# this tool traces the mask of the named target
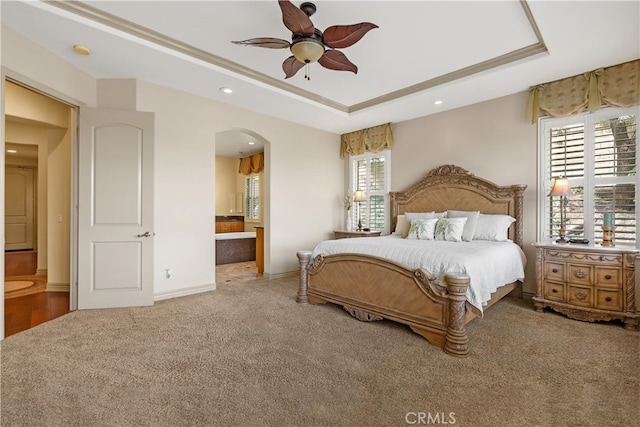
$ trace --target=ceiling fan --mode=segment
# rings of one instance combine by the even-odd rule
[[[292,41],[270,37],[254,38],[242,41],[233,41],[234,44],[275,49],[289,48],[293,55],[284,61],[282,67],[285,74],[285,79],[293,76],[304,66],[317,61],[321,66],[332,70],[357,72],[358,68],[341,52],[335,49],[346,48],[356,43],[371,29],[378,28],[376,24],[365,22],[355,24],[330,26],[323,32],[315,28],[310,18],[316,11],[316,7],[313,3],[307,2],[302,3],[299,8],[289,1],[277,1],[282,11],[284,25],[292,32]],[[307,71],[305,78],[310,79]]]

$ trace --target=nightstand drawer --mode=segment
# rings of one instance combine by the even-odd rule
[[[590,252],[553,249],[546,249],[544,252],[545,259],[552,259],[565,260],[569,262],[574,261],[582,263],[592,263],[618,265],[622,263],[622,255],[613,253],[608,253]]]
[[[617,268],[604,268],[596,267],[595,281],[595,285],[597,286],[620,289],[622,288],[621,277],[622,273],[621,269]]]
[[[595,308],[610,310],[622,310],[622,291],[617,291],[605,289],[601,289],[595,288],[596,295],[595,304]]]
[[[550,300],[560,302],[565,302],[564,285],[557,283],[549,282],[544,282],[544,298]]]
[[[579,264],[568,264],[567,280],[569,283],[585,285],[591,285],[594,283],[593,278],[593,267],[589,265]]]
[[[565,281],[565,264],[563,263],[546,261],[544,264],[545,277],[550,280]]]
[[[567,303],[572,304],[578,306],[589,307],[593,307],[593,288],[580,286],[569,285],[567,292]]]

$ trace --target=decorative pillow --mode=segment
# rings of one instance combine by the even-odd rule
[[[408,232],[407,239],[430,240],[434,240],[435,229],[436,223],[439,221],[436,217],[431,219],[415,219],[411,220],[409,234]]]
[[[437,220],[435,232],[435,240],[442,240],[458,242],[462,241],[462,235],[467,218],[465,217],[460,217],[458,218],[441,218]]]
[[[408,234],[410,229],[411,224],[409,219],[404,215],[398,215],[396,221],[396,226],[395,230],[393,234],[402,237],[407,237]]]
[[[462,241],[473,241],[475,231],[477,224],[478,217],[480,213],[479,211],[464,211],[448,210],[445,217],[449,218],[466,217],[467,219],[462,235]]]
[[[508,230],[512,223],[516,221],[515,218],[508,215],[496,214],[480,214],[477,221],[475,233],[473,238],[476,240],[503,241],[509,241],[508,234]]]

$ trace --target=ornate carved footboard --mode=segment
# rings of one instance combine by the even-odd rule
[[[413,331],[421,335],[434,345],[441,347],[449,354],[459,357],[466,357],[468,353],[468,340],[465,328],[465,317],[466,291],[469,284],[469,277],[446,276],[446,289],[440,289],[433,284],[433,278],[427,271],[420,269],[411,271],[396,263],[376,257],[354,254],[319,256],[310,263],[311,252],[301,251],[297,253],[299,261],[301,278],[297,302],[315,304],[329,302],[343,305],[354,316],[361,320],[376,320],[384,318],[409,325]]]

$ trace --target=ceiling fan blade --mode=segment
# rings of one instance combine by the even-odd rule
[[[335,48],[345,48],[351,46],[357,42],[369,31],[378,27],[376,24],[365,22],[357,24],[349,25],[338,25],[329,27],[323,32],[325,44],[330,47]]]
[[[232,43],[239,45],[247,45],[266,48],[276,49],[285,48],[289,48],[291,44],[287,40],[275,38],[253,38],[248,40],[240,41],[232,41]]]
[[[295,75],[301,68],[305,66],[305,64],[300,62],[296,60],[294,56],[291,56],[285,60],[282,65],[283,70],[286,76],[285,79],[289,78]]]
[[[327,50],[322,57],[318,61],[322,66],[328,69],[342,71],[350,71],[357,74],[358,69],[356,65],[349,61],[345,55],[341,52],[336,50]]]
[[[304,12],[289,1],[278,1],[280,7],[282,11],[284,24],[292,33],[305,35],[314,33],[314,26],[311,20]]]

